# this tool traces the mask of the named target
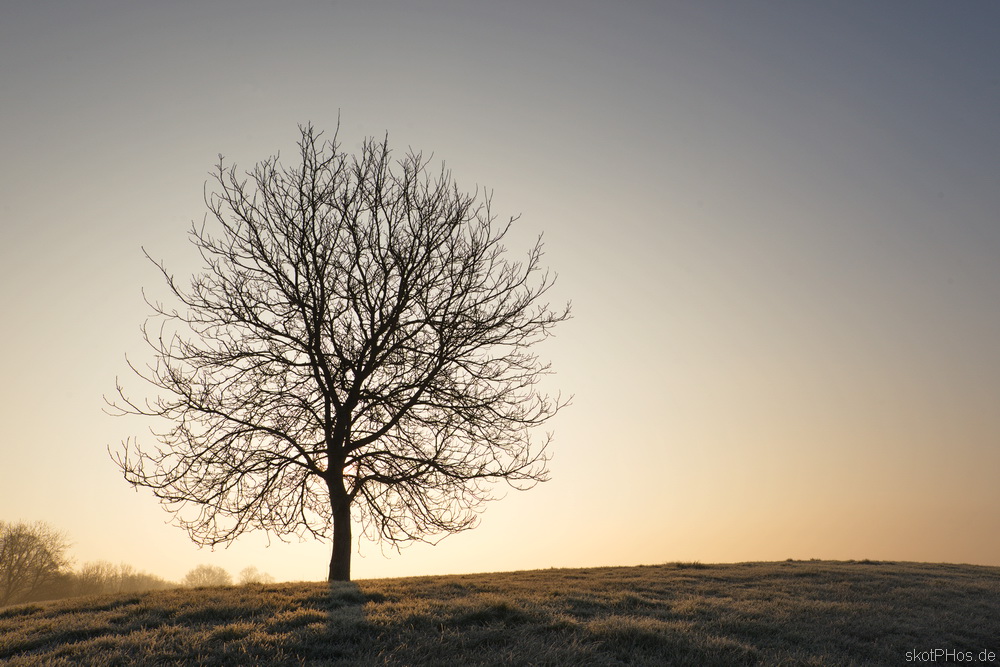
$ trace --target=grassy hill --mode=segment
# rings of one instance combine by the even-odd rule
[[[763,665],[920,664],[916,657],[947,665],[949,655],[919,654],[925,651],[958,651],[950,661],[977,665],[982,651],[993,651],[993,664],[1000,664],[1000,568],[941,564],[792,561],[719,565],[684,563],[634,567],[574,569],[360,581],[349,584],[300,583],[163,591],[130,595],[81,598],[0,609],[0,660],[13,665],[103,664],[352,664],[525,665],[759,664]]]

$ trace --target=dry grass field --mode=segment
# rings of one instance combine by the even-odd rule
[[[0,609],[0,660],[12,665],[102,664],[468,665],[810,665],[1000,664],[1000,568],[941,564],[862,562],[791,561],[718,565],[683,563],[636,567],[546,570],[506,573],[359,581],[351,584],[299,583],[163,591],[129,595],[80,598]]]

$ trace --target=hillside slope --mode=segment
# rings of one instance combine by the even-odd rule
[[[508,665],[731,664],[906,664],[937,649],[959,651],[951,657],[976,664],[984,650],[994,652],[994,664],[1000,664],[1000,568],[938,564],[802,561],[716,565],[682,564],[613,568],[569,569],[362,581],[330,587],[320,582],[150,592],[146,594],[82,598],[0,609],[0,658],[14,665],[168,663],[211,665],[248,664],[504,664]]]

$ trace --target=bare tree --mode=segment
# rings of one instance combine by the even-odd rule
[[[268,573],[260,572],[256,566],[249,566],[240,571],[239,582],[241,585],[256,584],[266,584],[274,582],[274,578]]]
[[[286,169],[274,155],[242,176],[220,159],[213,176],[219,189],[205,198],[219,231],[195,224],[189,234],[206,267],[185,286],[156,261],[179,308],[150,302],[155,314],[143,329],[157,361],[144,369],[132,368],[159,392],[142,403],[128,398],[119,383],[115,407],[122,412],[164,418],[170,425],[157,434],[161,447],[144,448],[130,438],[114,456],[130,484],[151,488],[197,543],[227,543],[247,530],[264,529],[277,535],[334,537],[329,580],[350,580],[352,506],[365,535],[393,546],[472,528],[495,480],[525,489],[546,478],[548,434],[540,443],[530,433],[567,403],[538,391],[537,383],[550,369],[530,349],[570,313],[541,302],[554,280],[541,266],[542,249],[540,237],[522,262],[507,261],[502,241],[516,218],[498,223],[487,196],[463,194],[445,169],[433,175],[424,156],[411,152],[397,162],[391,161],[388,140],[365,140],[359,156],[349,156],[308,126],[300,128],[300,165]]]
[[[202,564],[189,571],[185,576],[182,582],[184,586],[193,587],[218,586],[227,586],[232,585],[232,578],[226,570],[218,566]]]
[[[121,592],[119,585],[120,578],[118,567],[107,561],[93,561],[85,564],[76,571],[76,595],[93,595],[111,592]]]
[[[24,600],[47,583],[54,581],[69,562],[65,554],[69,544],[63,535],[45,523],[11,523],[0,521],[0,606]]]

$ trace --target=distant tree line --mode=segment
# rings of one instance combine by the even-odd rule
[[[69,543],[66,536],[45,523],[9,522],[0,521],[0,605],[48,600],[76,596],[109,593],[125,593],[168,588],[176,585],[158,576],[138,571],[130,565],[123,563],[117,565],[104,561],[90,562],[71,570],[68,554]]]
[[[171,588],[176,587],[174,583],[152,574],[137,571],[130,565],[123,563],[116,565],[106,561],[96,561],[85,564],[75,571],[66,574],[68,585],[61,597],[67,597],[73,595],[93,595],[109,593],[130,593]]]
[[[140,571],[125,563],[115,564],[105,561],[88,562],[75,569],[71,569],[68,554],[69,542],[64,535],[43,522],[28,523],[24,522],[13,523],[0,521],[0,606],[65,598],[77,596],[140,592],[179,587],[177,583]],[[180,585],[191,587],[233,585],[232,577],[221,566],[199,565],[188,572]],[[273,578],[252,565],[241,571],[238,582],[243,585],[271,583]]]

